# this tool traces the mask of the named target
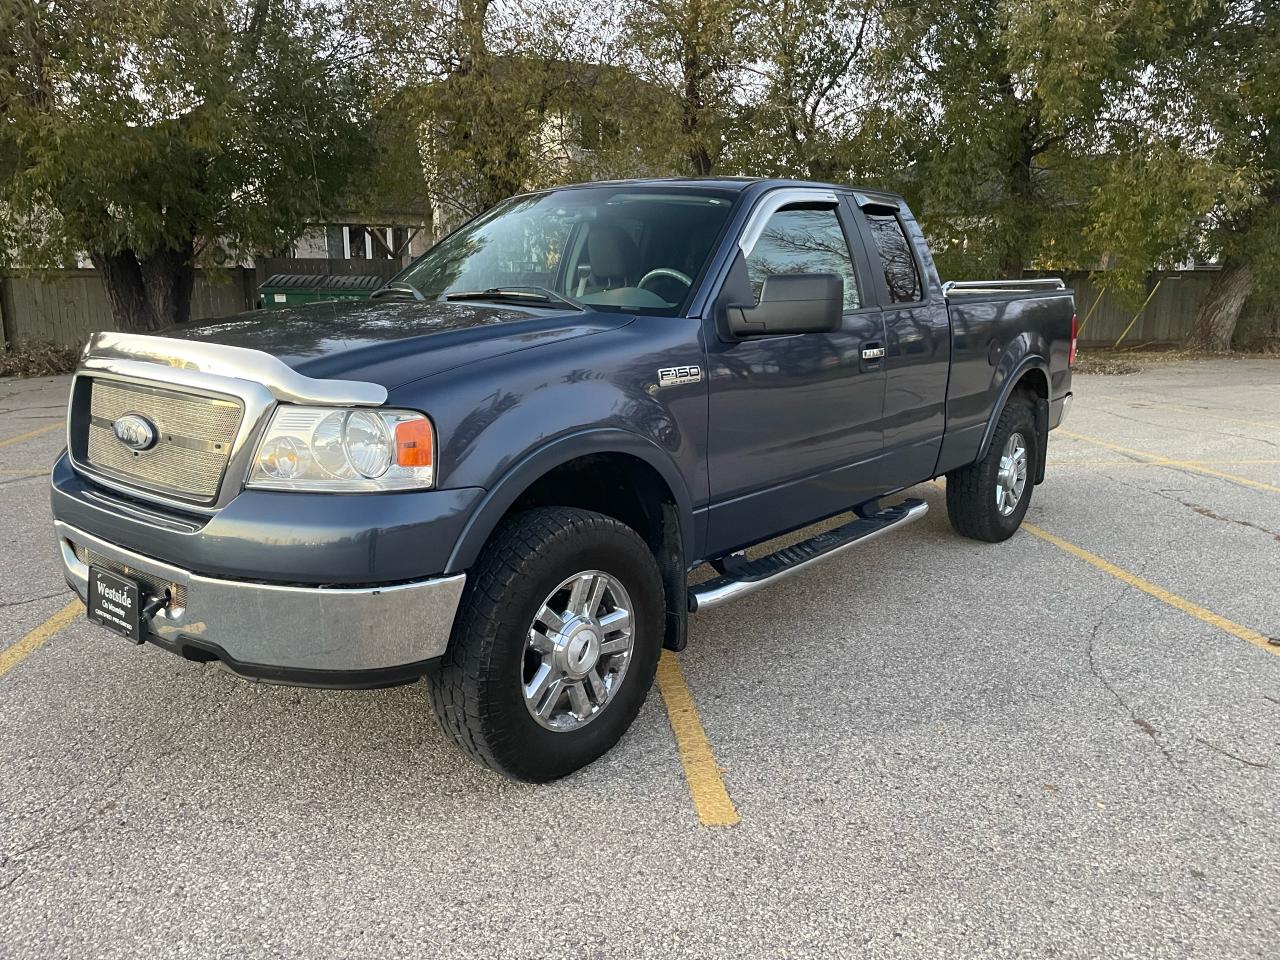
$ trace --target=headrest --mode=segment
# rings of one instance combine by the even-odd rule
[[[591,226],[587,241],[588,255],[592,274],[597,277],[628,278],[633,276],[638,262],[638,250],[633,240],[623,229],[611,224],[598,223]]]

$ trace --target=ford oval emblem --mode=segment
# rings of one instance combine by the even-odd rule
[[[126,446],[136,451],[145,451],[154,446],[158,438],[157,429],[148,419],[138,414],[127,414],[114,421],[112,428],[114,434],[119,441]]]

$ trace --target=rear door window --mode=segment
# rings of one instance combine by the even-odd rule
[[[896,303],[911,303],[923,300],[923,292],[919,272],[911,250],[910,243],[897,216],[891,213],[878,214],[866,211],[865,215],[871,231],[884,275],[891,302]]]

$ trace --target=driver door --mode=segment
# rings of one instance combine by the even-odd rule
[[[844,306],[841,329],[833,332],[779,335],[729,341],[714,319],[707,327],[709,391],[709,482],[708,554],[725,553],[847,509],[877,495],[883,438],[884,373],[882,355],[884,332],[882,313],[870,296],[869,272],[860,247],[847,242],[855,228],[833,194],[814,192],[823,200],[788,204],[769,212],[755,242],[740,254],[719,302],[755,302],[766,277],[785,273],[833,273],[843,278]],[[743,233],[744,240],[754,234],[750,221]]]

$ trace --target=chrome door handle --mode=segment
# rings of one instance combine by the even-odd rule
[[[886,353],[884,346],[874,345],[862,347],[861,356],[863,360],[877,360],[882,359]]]

